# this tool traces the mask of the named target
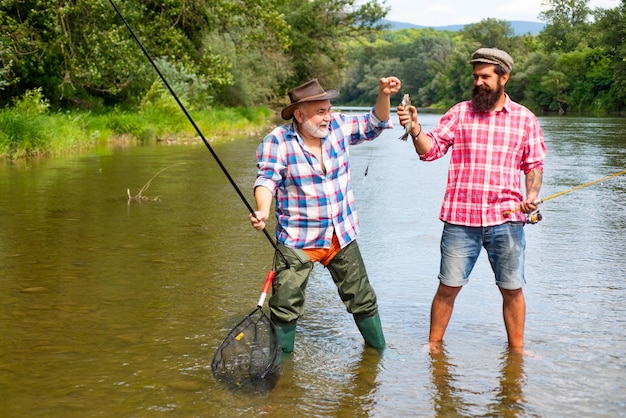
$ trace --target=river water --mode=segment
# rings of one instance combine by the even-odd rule
[[[285,360],[282,374],[273,387],[229,387],[213,378],[209,362],[226,332],[255,307],[267,271],[271,268],[272,248],[266,238],[247,223],[247,209],[203,145],[161,145],[108,148],[81,155],[28,162],[1,163],[0,174],[0,417],[205,417],[270,416],[274,417],[523,416],[623,416],[626,409],[626,176],[616,177],[545,202],[541,207],[545,220],[527,227],[527,298],[526,355],[509,354],[501,314],[501,300],[484,253],[459,298],[440,354],[427,352],[429,309],[437,284],[441,224],[437,218],[445,184],[447,159],[428,164],[420,162],[409,144],[396,139],[402,131],[397,127],[373,142],[352,148],[352,175],[363,229],[358,240],[377,294],[388,346],[382,353],[364,346],[359,333],[341,303],[327,271],[316,266],[308,286],[306,312],[298,328],[295,353]],[[623,170],[626,159],[626,119],[604,118],[541,118],[549,151],[541,196],[545,197]],[[254,179],[254,152],[260,138],[243,138],[213,146],[248,200],[252,201],[250,189]],[[420,119],[425,130],[433,127],[439,116],[424,114]],[[152,179],[139,200],[128,200],[128,193],[134,196]]]

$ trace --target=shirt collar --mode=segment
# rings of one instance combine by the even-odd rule
[[[505,101],[503,106],[502,111],[506,111],[508,113],[510,112],[512,100],[510,98],[507,93],[503,93],[505,94]]]

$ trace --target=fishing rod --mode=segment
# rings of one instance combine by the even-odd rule
[[[185,107],[156,64],[147,50],[142,43],[113,0],[108,0],[125,25],[163,82],[200,137],[207,148],[235,190],[251,214],[256,218],[256,215],[254,210],[239,188],[230,174],[203,134],[198,126]],[[275,242],[264,227],[263,233],[286,265],[290,265],[280,250]]]
[[[615,177],[626,174],[626,170],[609,175],[599,179],[574,187],[564,191],[559,192],[544,198],[536,200],[533,204],[538,205],[544,202],[555,198],[572,192],[592,185],[606,180]],[[502,214],[506,217],[515,212],[521,210],[521,207],[513,210],[506,211]],[[530,223],[535,223],[541,220],[540,214],[537,221]]]

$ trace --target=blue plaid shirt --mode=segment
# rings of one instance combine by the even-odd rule
[[[258,172],[254,188],[261,186],[270,190],[276,199],[275,211],[277,219],[276,236],[277,241],[290,248],[329,248],[335,231],[342,248],[354,240],[359,230],[359,225],[350,178],[349,165],[349,146],[375,139],[384,129],[393,127],[390,119],[385,122],[379,120],[372,109],[369,113],[356,116],[333,113],[329,127],[329,135],[322,140],[322,162],[305,149],[303,141],[297,131],[295,123],[289,123],[277,127],[264,138],[257,150],[257,162]],[[323,162],[326,172],[321,168]]]

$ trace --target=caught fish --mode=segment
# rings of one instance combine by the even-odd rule
[[[410,118],[409,121],[404,125],[403,125],[405,129],[405,132],[399,139],[406,141],[410,133],[412,126],[412,121]],[[411,102],[409,94],[404,94],[404,95],[401,101],[400,106],[406,107],[411,105]]]

